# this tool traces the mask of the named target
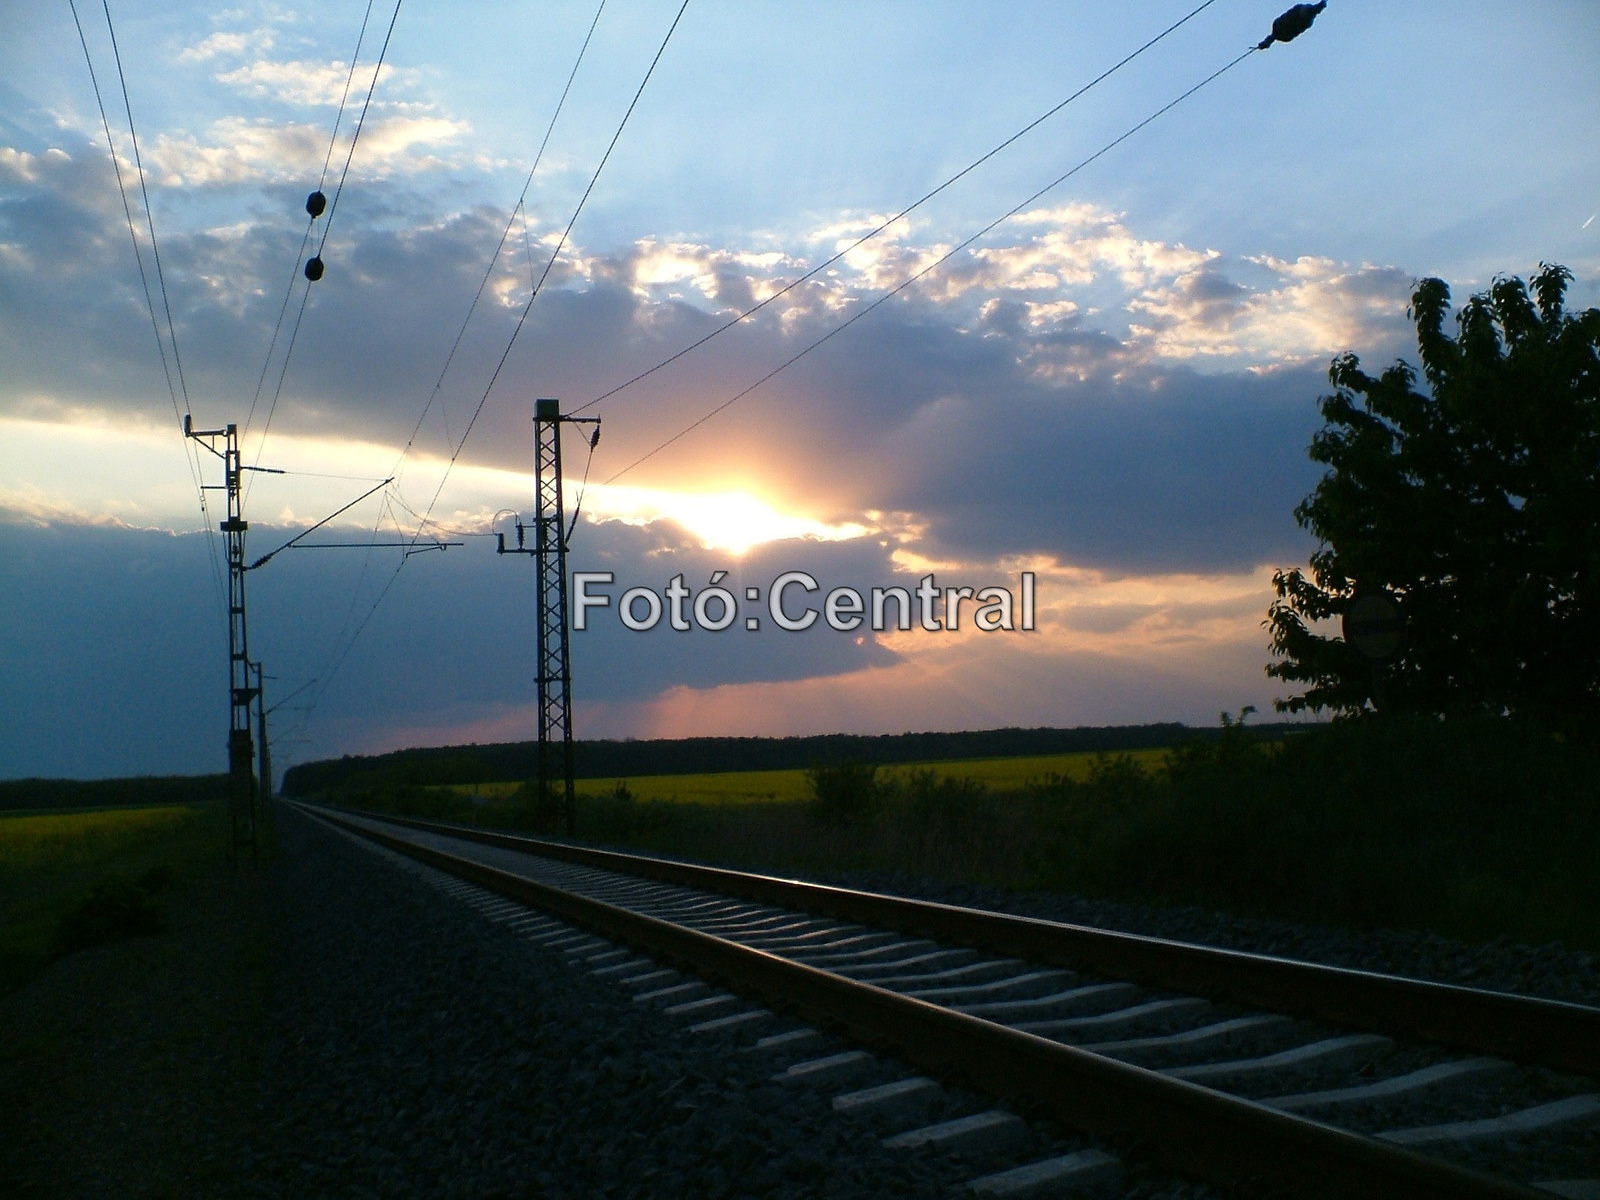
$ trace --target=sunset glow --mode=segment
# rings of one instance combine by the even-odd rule
[[[80,32],[67,5],[12,5],[0,54],[0,711],[0,766],[19,774],[218,771],[222,741],[170,735],[216,723],[230,639],[216,555],[220,471],[180,429],[240,427],[243,461],[286,472],[250,475],[242,488],[251,562],[316,524],[320,534],[249,574],[249,649],[297,714],[278,728],[280,765],[419,740],[534,736],[533,563],[495,550],[535,519],[535,398],[588,422],[562,434],[571,571],[614,573],[617,587],[751,587],[799,570],[825,587],[986,586],[1038,571],[1037,633],[806,630],[592,630],[573,647],[577,737],[1191,720],[1279,698],[1264,629],[1273,569],[1305,564],[1315,546],[1293,515],[1323,469],[1307,457],[1332,356],[1353,352],[1374,372],[1416,353],[1406,306],[1418,278],[1438,275],[1462,299],[1494,278],[1556,261],[1572,268],[1571,308],[1600,303],[1600,160],[1586,154],[1600,81],[1600,26],[1586,4],[1511,6],[1464,0],[1442,21],[1429,5],[1329,5],[1309,34],[1240,59],[1274,14],[1252,5],[1038,3],[948,4],[690,6],[639,92],[679,4],[402,7],[388,44],[369,28],[352,77],[361,7],[176,3],[96,9]],[[323,277],[306,276],[308,201],[326,159],[331,212],[310,218]],[[85,56],[98,63],[109,111],[103,123]]]
[[[664,519],[676,523],[697,540],[703,548],[743,555],[757,545],[785,539],[807,539],[824,542],[846,541],[874,532],[870,527],[852,522],[833,524],[778,510],[761,498],[742,492],[710,493],[686,493],[622,487],[592,489],[587,505],[596,520],[616,520],[636,526]]]

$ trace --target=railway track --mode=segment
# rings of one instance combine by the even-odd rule
[[[800,1086],[828,1086],[840,1115],[871,1123],[889,1147],[949,1149],[974,1164],[969,1193],[1000,1196],[1060,1194],[1109,1184],[1131,1155],[1243,1192],[1323,1197],[1600,1197],[1600,1009],[1320,966],[427,822],[300,806],[336,826],[450,875],[489,912],[684,1021],[688,1029],[772,1057],[775,1074]]]

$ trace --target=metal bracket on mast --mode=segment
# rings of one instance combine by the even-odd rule
[[[230,726],[228,739],[230,839],[230,860],[237,866],[239,847],[249,845],[253,865],[258,861],[257,830],[258,796],[251,707],[260,690],[250,679],[257,667],[249,658],[245,582],[245,536],[249,524],[242,518],[240,478],[245,468],[240,457],[238,428],[234,423],[217,430],[196,430],[189,416],[184,417],[184,433],[224,462],[224,485],[208,485],[208,490],[226,490],[228,518],[219,524],[227,544],[230,687]]]

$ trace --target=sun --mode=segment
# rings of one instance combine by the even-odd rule
[[[707,549],[742,555],[758,545],[779,540],[801,538],[824,541],[849,540],[872,532],[867,526],[855,523],[830,524],[808,517],[781,512],[765,500],[746,492],[686,493],[641,488],[615,487],[590,490],[589,507],[597,520],[611,519],[641,525],[664,519],[677,523]]]

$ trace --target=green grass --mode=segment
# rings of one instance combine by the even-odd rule
[[[193,804],[131,809],[94,810],[24,815],[0,815],[0,994],[21,985],[47,962],[64,921],[96,893],[165,866],[180,881],[225,867],[226,830],[224,809],[218,804]]]

